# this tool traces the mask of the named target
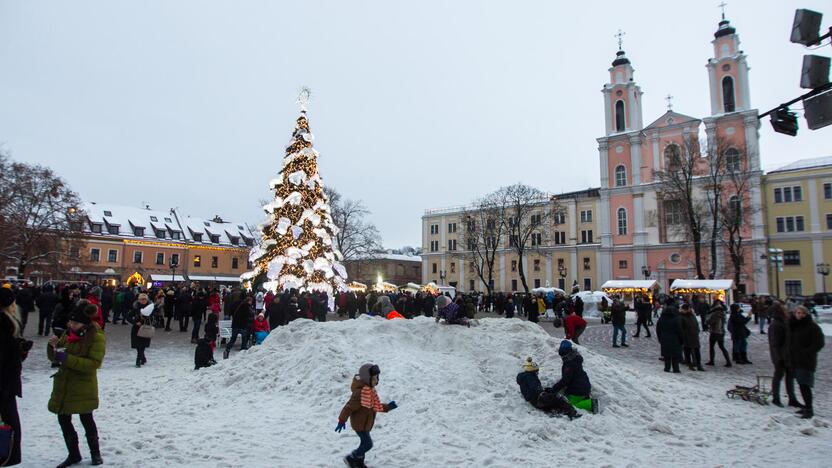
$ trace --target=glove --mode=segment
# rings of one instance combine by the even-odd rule
[[[339,421],[339,422],[335,429],[335,432],[340,433],[346,427],[344,422]]]
[[[58,363],[62,364],[66,361],[67,355],[65,351],[59,351],[55,353],[55,361]]]
[[[396,402],[394,401],[390,401],[387,405],[388,407],[388,411],[396,409],[398,407]]]

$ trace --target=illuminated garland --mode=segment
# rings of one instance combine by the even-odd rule
[[[323,182],[317,170],[317,152],[313,147],[313,138],[304,109],[297,120],[291,141],[287,147],[279,179],[272,180],[270,184],[274,194],[274,200],[262,208],[267,214],[267,220],[260,227],[262,243],[251,251],[250,260],[254,265],[254,270],[241,275],[241,279],[275,292],[286,289],[319,290],[332,293],[346,289],[346,269],[337,261],[343,258],[332,242],[338,230],[333,221],[327,197],[323,189]]]
[[[129,245],[142,245],[151,246],[168,247],[181,249],[194,250],[231,251],[229,252],[248,253],[250,249],[227,247],[219,247],[198,245],[170,243],[165,242],[149,241],[123,240],[123,243]]]

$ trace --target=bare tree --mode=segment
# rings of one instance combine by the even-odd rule
[[[0,156],[2,175],[0,179],[0,193],[4,202],[0,205],[0,257],[16,265],[18,276],[23,279],[27,269],[32,263],[58,262],[64,255],[79,256],[82,230],[80,204],[80,199],[63,180],[50,169],[41,166],[9,161],[8,154]]]
[[[354,200],[343,198],[339,192],[330,186],[323,188],[329,200],[333,220],[339,231],[334,237],[335,245],[343,256],[344,261],[368,257],[382,249],[381,237],[378,230],[374,224],[365,218],[371,213],[360,200]]]
[[[658,184],[659,197],[665,202],[674,203],[678,208],[683,221],[677,225],[670,225],[666,228],[675,230],[693,244],[696,273],[698,279],[704,279],[702,264],[702,250],[703,232],[706,228],[706,221],[708,214],[708,209],[707,205],[696,192],[697,181],[708,171],[704,166],[708,163],[703,159],[700,151],[701,145],[695,135],[685,138],[681,147],[674,144],[667,148],[664,169],[653,172]]]
[[[748,256],[748,246],[745,235],[749,232],[753,215],[761,208],[751,205],[751,189],[754,178],[752,173],[745,168],[735,166],[731,160],[725,178],[725,189],[726,195],[721,207],[721,227],[725,234],[723,242],[730,258],[732,276],[736,287],[740,284],[742,275],[748,266],[754,262],[747,262]]]
[[[489,295],[493,295],[494,264],[506,233],[504,219],[506,207],[505,199],[499,191],[487,195],[474,202],[470,208],[463,211],[461,215],[463,232],[462,239],[464,243],[462,250],[454,255],[464,259],[472,264],[477,275],[484,284]]]
[[[531,250],[538,250],[544,242],[545,228],[551,212],[545,205],[550,201],[546,194],[538,189],[521,183],[517,183],[497,190],[506,201],[506,208],[504,220],[509,238],[509,246],[518,255],[518,268],[520,279],[526,293],[530,292],[524,269],[523,262],[524,256]]]

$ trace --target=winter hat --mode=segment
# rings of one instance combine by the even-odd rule
[[[740,306],[736,303],[734,303],[730,305],[730,309],[731,313],[736,313],[741,311],[741,310]]]
[[[568,353],[573,349],[572,344],[572,342],[568,340],[562,340],[559,347],[558,354],[562,356]]]
[[[371,385],[371,380],[372,376],[380,375],[380,370],[378,366],[374,364],[367,363],[361,366],[358,373],[359,379],[367,385]]]
[[[87,311],[87,305],[81,307],[76,307],[71,313],[68,320],[88,325],[91,323],[91,318]],[[92,306],[93,310],[95,310],[95,306]]]
[[[527,357],[526,360],[523,365],[523,370],[527,372],[536,372],[540,369],[539,368],[538,364],[533,361],[532,357]]]
[[[265,317],[263,313],[259,313],[257,317],[258,319],[262,319],[261,320],[265,318]]]
[[[447,296],[443,295],[441,295],[437,297],[436,302],[436,307],[440,309],[446,307],[451,303],[451,299]]]
[[[15,300],[15,295],[13,291],[9,288],[4,287],[0,289],[0,306],[4,307],[4,308],[14,304]]]
[[[102,289],[98,286],[94,286],[90,291],[90,295],[91,295],[99,299],[100,299],[102,294]]]

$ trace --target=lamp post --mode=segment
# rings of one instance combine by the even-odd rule
[[[440,284],[443,285],[445,284],[446,272],[445,270],[440,270],[439,272],[440,280]]]
[[[822,283],[823,293],[826,293],[825,279],[830,273],[830,265],[827,263],[819,263],[815,266],[817,267],[817,271],[822,277]]]
[[[567,268],[562,264],[558,264],[558,273],[561,279],[560,283],[561,289],[565,289],[565,279],[567,275]]]
[[[768,258],[771,264],[775,269],[776,295],[779,299],[780,293],[779,273],[782,269],[783,256],[783,249],[775,248],[768,248]]]
[[[175,281],[175,272],[178,267],[178,263],[174,261],[175,260],[171,257],[169,266],[172,271],[172,281],[171,279],[172,286]]]
[[[641,270],[645,280],[649,279],[652,273],[649,267],[645,265],[643,265]]]

